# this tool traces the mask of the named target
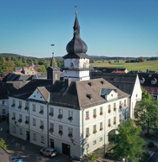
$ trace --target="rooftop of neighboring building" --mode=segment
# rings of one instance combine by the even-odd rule
[[[139,76],[140,82],[142,86],[151,87],[158,87],[158,74],[153,73],[155,74],[149,73],[140,73],[138,74]]]
[[[121,73],[122,74],[118,73],[111,73],[95,72],[90,72],[90,78],[93,79],[99,78],[103,78],[121,90],[127,93],[128,94],[132,95],[136,79],[137,75],[138,74],[133,74],[123,73],[125,74]]]

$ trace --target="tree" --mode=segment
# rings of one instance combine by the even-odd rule
[[[59,59],[57,61],[56,59],[57,66],[60,68],[64,67],[64,61]]]
[[[122,158],[129,159],[132,161],[130,162],[137,161],[136,155],[141,155],[144,151],[143,152],[142,147],[145,142],[143,139],[141,139],[139,135],[141,131],[141,128],[139,127],[135,127],[134,125],[134,121],[131,119],[129,119],[125,122],[121,124],[120,124],[117,130],[118,132],[119,133],[115,135],[115,141],[114,152],[113,152],[115,157],[118,158]]]
[[[142,87],[141,86],[142,92],[142,100],[146,100],[151,99],[152,96]]]
[[[21,61],[17,61],[15,62],[16,66],[17,67],[22,67],[22,62]]]
[[[94,60],[92,59],[90,59],[90,63],[94,63]]]
[[[5,71],[9,72],[13,72],[15,67],[14,61],[8,60],[10,61],[6,61],[5,63],[6,67],[7,70]]]
[[[0,56],[0,75],[1,77],[1,73],[5,71],[6,71],[6,66],[4,60],[2,56]]]
[[[149,135],[149,131],[150,129],[155,130],[157,128],[158,122],[158,101],[152,97],[144,95],[143,97],[144,99],[140,101],[136,109],[135,108],[135,113],[134,113],[136,121],[135,121],[137,126],[142,126],[140,127],[144,130],[147,129],[147,135]]]
[[[139,57],[138,60],[140,62],[144,62],[145,60],[143,57]]]
[[[7,150],[7,145],[5,144],[5,140],[2,138],[0,138],[0,147],[2,147],[6,152]]]
[[[44,65],[40,65],[39,67],[40,67],[38,70],[38,72],[43,72],[44,75],[45,73],[46,75],[47,71]]]

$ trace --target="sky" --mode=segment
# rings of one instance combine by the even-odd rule
[[[51,57],[52,49],[55,53],[55,56],[63,56],[67,53],[66,46],[73,36],[73,28],[75,17],[75,6],[77,6],[78,18],[81,29],[80,30],[80,34],[83,41],[87,44],[88,48],[87,54],[91,56],[93,55],[98,56],[106,56],[111,57],[115,56],[122,57],[137,57],[141,56],[146,57],[158,56],[158,0],[0,0],[0,53],[13,53],[22,55],[42,58],[45,57]],[[55,44],[54,49],[49,44]]]

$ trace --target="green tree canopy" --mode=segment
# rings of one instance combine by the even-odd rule
[[[8,60],[10,61],[7,61],[5,62],[6,66],[7,72],[13,72],[15,67],[14,61]]]
[[[0,75],[1,77],[1,73],[6,71],[6,66],[4,60],[2,56],[0,56]]]
[[[129,159],[132,161],[130,162],[137,161],[136,155],[141,155],[144,151],[143,152],[142,147],[145,142],[143,139],[141,139],[139,135],[141,131],[141,128],[139,127],[135,127],[134,125],[134,121],[131,119],[129,119],[125,122],[121,124],[120,124],[117,130],[118,132],[119,133],[115,135],[115,143],[114,152],[113,152],[115,157],[118,158],[122,158]]]
[[[140,127],[144,130],[147,129],[147,134],[149,134],[149,131],[150,129],[155,130],[157,128],[158,122],[158,101],[152,97],[149,96],[149,98],[145,96],[143,100],[140,101],[138,105],[135,109],[135,113],[134,113],[136,121],[135,121],[137,126],[142,126]]]
[[[145,60],[143,57],[139,57],[138,60],[140,62],[144,62]]]
[[[43,72],[44,75],[45,73],[46,75],[47,71],[44,65],[40,65],[40,69],[39,67],[38,72]]]
[[[5,144],[5,140],[2,138],[0,138],[0,147],[2,147],[6,152],[7,150],[7,145]]]
[[[17,61],[15,62],[16,66],[17,67],[22,67],[22,62],[21,61]]]
[[[151,99],[152,96],[142,87],[141,86],[142,92],[142,100],[146,100]]]

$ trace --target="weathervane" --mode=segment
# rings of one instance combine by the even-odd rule
[[[76,10],[75,14],[77,15],[77,6],[74,6]]]
[[[53,47],[52,49],[53,53],[52,51],[53,58],[54,56],[54,48]],[[54,47],[55,44],[51,44],[51,46]]]

